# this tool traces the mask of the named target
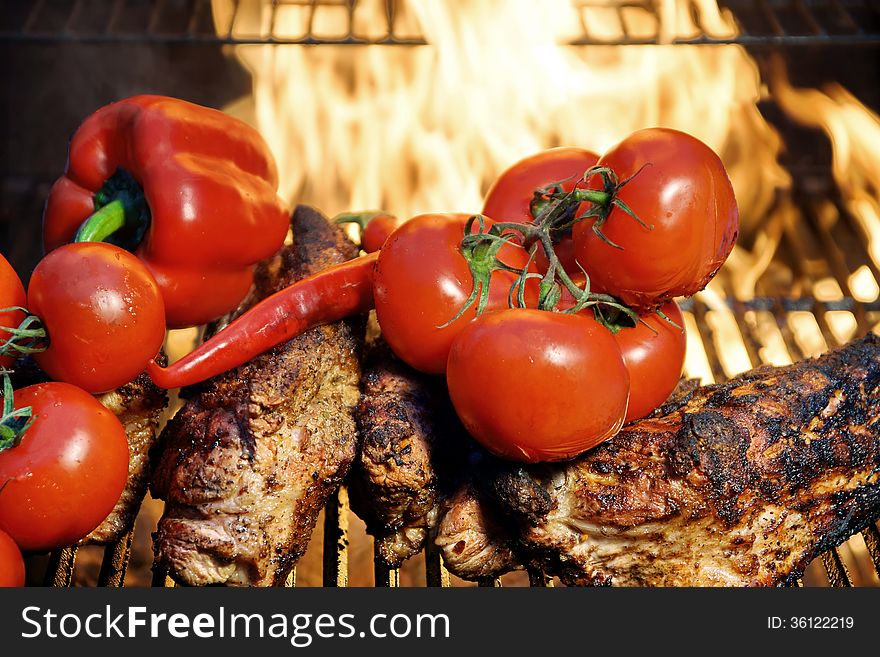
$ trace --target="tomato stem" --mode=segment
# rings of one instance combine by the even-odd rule
[[[613,208],[618,207],[649,231],[653,228],[641,220],[617,195],[619,189],[630,182],[635,176],[620,182],[614,171],[604,166],[594,166],[584,172],[571,191],[565,192],[562,180],[535,190],[529,207],[535,221],[529,224],[498,221],[486,232],[481,218],[479,234],[470,234],[476,216],[467,224],[460,250],[468,262],[474,285],[471,295],[450,323],[476,302],[478,316],[485,305],[491,272],[498,269],[512,270],[494,256],[501,243],[516,242],[530,253],[529,261],[524,269],[516,271],[520,274],[508,292],[508,304],[514,308],[514,298],[519,307],[525,307],[524,287],[529,278],[538,278],[538,309],[555,311],[564,288],[575,298],[575,305],[562,312],[575,313],[592,306],[597,319],[613,331],[619,327],[617,320],[622,314],[632,321],[639,321],[636,313],[612,296],[592,292],[588,275],[579,262],[578,264],[586,279],[582,290],[562,267],[553,245],[576,224],[590,218],[594,219],[592,229],[612,247],[622,248],[609,240],[600,230]],[[547,256],[548,266],[544,276],[528,271],[540,245]],[[597,174],[602,178],[603,190],[578,187]],[[584,213],[577,213],[583,203],[592,205]],[[603,309],[609,312],[607,318]]]
[[[14,409],[14,393],[8,370],[2,369],[3,381],[3,401],[2,416],[0,416],[0,452],[18,445],[24,433],[34,420],[32,407]]]
[[[0,342],[0,356],[20,356],[44,351],[48,347],[46,331],[40,319],[25,308],[18,306],[13,306],[5,308],[0,308],[0,313],[22,311],[26,315],[17,328],[0,326],[0,332],[10,333],[10,337]]]
[[[361,232],[365,230],[369,222],[376,217],[382,215],[386,215],[389,213],[382,211],[364,211],[366,212],[350,213],[342,213],[333,218],[333,222],[338,224],[353,223],[357,224]]]

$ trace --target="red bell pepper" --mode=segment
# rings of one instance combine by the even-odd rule
[[[289,212],[277,194],[277,172],[271,152],[257,131],[241,121],[218,111],[173,98],[144,95],[125,99],[99,109],[84,121],[71,139],[66,173],[51,188],[43,216],[43,242],[47,252],[69,241],[108,241],[133,251],[153,273],[160,287],[165,305],[167,324],[172,328],[204,324],[235,308],[251,286],[254,264],[274,254],[281,247],[289,225]]]

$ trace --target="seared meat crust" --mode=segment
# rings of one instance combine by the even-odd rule
[[[155,386],[146,373],[142,373],[135,380],[116,390],[98,395],[98,400],[114,414],[124,426],[129,445],[129,471],[125,487],[112,512],[98,527],[79,543],[84,544],[104,544],[119,540],[124,534],[132,529],[142,501],[147,491],[151,473],[150,451],[157,442],[160,418],[168,402],[167,392]]]
[[[516,552],[515,530],[491,500],[487,499],[474,482],[468,481],[463,484],[448,498],[444,498],[441,505],[440,520],[434,541],[442,554],[444,563],[449,571],[460,578],[473,581],[500,576],[510,571],[522,569],[523,561]]]
[[[356,434],[353,410],[358,401],[359,359],[365,323],[355,320],[315,328],[277,347],[245,365],[187,391],[191,398],[163,431],[164,451],[150,490],[167,503],[154,540],[155,562],[179,582],[191,585],[220,584],[265,586],[282,584],[299,557],[304,553],[321,509],[347,473],[356,453]],[[258,270],[253,302],[301,278],[356,256],[357,250],[338,229],[313,210],[299,206],[293,216],[294,243]]]
[[[498,502],[520,522],[523,545],[538,564],[570,584],[692,586],[763,586],[787,584],[798,578],[811,560],[880,517],[880,337],[870,335],[833,352],[783,368],[762,367],[719,385],[704,387],[666,415],[633,423],[610,441],[570,462],[523,467],[508,466],[491,484]]]
[[[428,533],[436,525],[438,497],[437,450],[451,448],[438,445],[443,431],[443,399],[446,394],[441,383],[410,368],[397,359],[385,343],[379,339],[370,349],[365,360],[362,397],[358,406],[358,428],[362,443],[361,451],[350,480],[350,496],[352,508],[367,524],[367,531],[375,537],[376,554],[387,566],[396,567],[422,549]]]

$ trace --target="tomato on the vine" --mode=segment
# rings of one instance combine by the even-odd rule
[[[586,149],[571,147],[556,147],[536,153],[517,162],[501,173],[487,193],[484,203],[483,214],[498,222],[532,223],[535,218],[532,207],[535,191],[558,182],[565,193],[571,191],[583,174],[597,163],[600,156]],[[561,238],[555,250],[561,264],[569,272],[577,271],[574,249],[570,236]],[[538,271],[547,271],[548,262],[545,252],[539,247],[536,259]]]
[[[0,253],[0,309],[16,306],[25,307],[27,302],[24,288],[20,279],[14,269]],[[0,313],[0,345],[12,336],[8,331],[4,331],[3,327],[13,329],[17,328],[25,316],[25,312],[18,310],[12,310]],[[15,361],[15,355],[0,356],[0,367],[9,368]]]
[[[379,213],[371,218],[364,227],[361,234],[361,248],[368,253],[372,253],[381,249],[387,239],[401,223],[399,219],[393,215],[383,213]]]
[[[587,270],[596,289],[615,296],[634,308],[651,309],[677,296],[689,296],[702,289],[723,264],[733,247],[738,231],[738,213],[733,189],[721,160],[706,144],[685,133],[663,127],[636,131],[603,155],[597,163],[614,171],[620,181],[636,176],[618,190],[617,195],[650,229],[643,226],[619,207],[613,207],[600,230],[617,248],[604,241],[593,229],[594,221],[586,220],[575,225],[573,230],[576,258]],[[586,187],[603,191],[602,177],[594,174]]]
[[[0,451],[0,529],[8,533],[22,550],[49,550],[75,543],[97,527],[113,509],[124,487],[128,473],[129,450],[125,431],[119,420],[95,398],[79,388],[65,383],[52,382],[30,386],[14,392],[15,409],[32,407],[32,423],[21,436],[19,444]]]
[[[423,372],[439,374],[445,371],[450,346],[454,338],[475,316],[474,305],[450,323],[465,303],[473,288],[472,275],[460,248],[465,226],[471,215],[463,214],[424,214],[408,220],[389,237],[379,254],[374,274],[373,290],[377,317],[385,339],[397,355],[411,366]],[[487,309],[508,308],[508,291],[518,277],[508,271],[496,270],[491,274]],[[521,247],[511,244],[502,247],[497,256],[506,264],[521,269],[527,265],[528,255]],[[486,230],[492,225],[492,220],[483,219]],[[471,231],[476,232],[479,225],[476,221]],[[534,284],[530,282],[526,290],[534,290]]]
[[[484,314],[464,328],[454,341],[449,356],[447,375],[450,396],[459,418],[474,438],[490,451],[503,458],[527,462],[550,461],[570,458],[594,446],[617,433],[624,421],[629,393],[629,376],[620,351],[611,332],[590,316],[582,314],[575,315],[528,309],[510,309]]]
[[[20,587],[24,585],[25,581],[25,567],[22,555],[17,545],[9,535],[0,530],[0,587]]]
[[[614,336],[619,346],[630,377],[630,392],[629,405],[626,416],[626,422],[642,418],[648,415],[667,400],[679,381],[684,363],[686,348],[686,336],[682,313],[674,301],[662,305],[659,310],[675,325],[655,313],[647,313],[641,316],[642,321],[633,328],[623,327]]]
[[[165,334],[164,304],[156,281],[138,258],[127,251],[106,243],[84,242],[62,246],[52,251],[39,262],[32,275],[28,291],[28,309],[42,320],[48,335],[49,345],[45,351],[34,355],[35,360],[51,378],[76,385],[92,393],[104,392],[128,383],[145,369],[148,361],[159,353]]]

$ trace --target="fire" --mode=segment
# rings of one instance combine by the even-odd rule
[[[834,178],[846,207],[852,216],[856,218],[867,241],[869,253],[875,265],[880,263],[880,158],[880,118],[838,83],[831,84],[824,90],[794,88],[788,81],[785,70],[777,61],[773,69],[772,90],[780,106],[794,119],[802,124],[820,129],[830,138],[833,150],[832,167]],[[877,282],[868,267],[862,266],[849,276],[848,284],[854,298],[863,301],[875,301],[880,293]],[[829,223],[839,220],[835,212],[829,208],[829,215],[823,219]]]
[[[827,303],[849,296],[866,303],[880,296],[880,196],[880,119],[843,88],[835,84],[822,91],[793,88],[778,65],[769,83],[776,101],[797,122],[823,130],[833,143],[833,173],[844,207],[857,221],[874,262],[858,267],[844,280],[823,274],[806,285],[775,256],[802,219],[790,196],[791,178],[777,161],[783,143],[756,107],[766,92],[755,63],[742,47],[670,45],[623,47],[570,45],[585,32],[598,41],[658,36],[661,44],[706,33],[721,38],[738,33],[733,15],[713,0],[653,0],[653,10],[618,0],[586,7],[573,0],[399,0],[395,35],[426,40],[426,46],[235,46],[235,54],[253,74],[253,95],[225,109],[253,123],[265,136],[277,159],[284,198],[314,205],[329,215],[351,210],[385,209],[403,218],[430,211],[477,212],[490,183],[510,164],[539,150],[560,145],[585,147],[600,153],[636,129],[652,126],[677,127],[703,140],[721,156],[735,188],[742,223],[741,240],[718,277],[696,299],[694,312],[684,313],[688,336],[686,374],[709,383],[765,363],[783,365],[826,349],[854,337],[859,329],[855,315],[842,309],[822,313],[825,332],[813,312],[766,308],[733,314],[730,302],[762,295],[805,295]],[[363,0],[330,4],[211,0],[218,31],[226,30],[235,11],[235,27],[244,33],[341,38],[347,31],[351,9],[356,32],[375,39],[384,36],[387,20],[385,0]],[[818,222],[827,229],[841,218],[831,203],[817,210]]]
[[[583,32],[582,20],[592,33],[617,38],[622,26],[597,7],[577,9],[569,0],[536,3],[525,0],[409,0],[400,4],[397,31],[424,35],[428,47],[295,47],[237,46],[237,54],[254,75],[253,120],[266,137],[278,158],[283,196],[314,204],[330,214],[346,210],[381,208],[405,217],[428,211],[479,211],[484,192],[501,170],[528,154],[556,145],[576,145],[601,152],[638,128],[659,125],[690,131],[720,153],[729,171],[746,217],[759,216],[770,205],[775,189],[788,185],[788,177],[775,160],[781,142],[756,109],[761,90],[757,67],[740,47],[652,46],[633,48],[578,47],[564,44]],[[687,0],[666,0],[659,5],[662,38],[699,33]],[[307,7],[281,5],[275,13],[275,34],[300,35],[306,31]],[[312,31],[339,36],[348,17],[343,7],[318,6]],[[704,23],[717,35],[730,35],[736,28],[729,13],[706,1],[696,3]],[[356,4],[355,23],[365,31],[386,21],[384,2],[362,1]],[[237,23],[256,33],[266,29],[270,7],[243,3]],[[656,30],[656,17],[643,9],[629,8],[624,15],[631,35]],[[228,25],[229,2],[214,0],[217,25]]]

